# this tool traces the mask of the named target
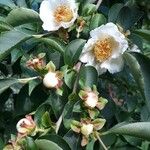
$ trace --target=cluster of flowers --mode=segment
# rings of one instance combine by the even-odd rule
[[[129,48],[127,39],[125,34],[120,27],[110,22],[95,29],[90,32],[90,37],[84,47],[80,56],[79,60],[87,65],[90,65],[95,67],[100,75],[108,70],[111,73],[115,73],[121,71],[123,67],[124,63],[122,55]],[[99,94],[93,85],[93,89],[89,88],[85,88],[79,92],[79,96],[83,103],[84,107],[88,112],[89,117],[83,118],[79,121],[74,120],[71,125],[71,129],[75,132],[82,134],[82,140],[81,145],[84,146],[88,143],[89,139],[92,138],[97,139],[99,135],[99,130],[102,129],[105,124],[106,120],[102,118],[95,118],[98,109],[98,112],[104,108],[107,102],[107,100],[103,98],[98,96]],[[45,0],[41,3],[40,10],[40,17],[43,22],[42,26],[44,30],[49,31],[56,31],[62,28],[66,29],[71,27],[74,23],[78,17],[78,7],[75,0]],[[40,73],[43,79],[43,83],[47,88],[51,88],[60,89],[63,83],[62,78],[63,80],[63,73],[60,71],[56,71],[55,65],[51,62],[46,65],[43,59],[44,55],[40,55],[37,57],[32,59],[27,62],[27,66],[34,69]],[[34,134],[36,130],[36,125],[31,116],[26,116],[26,118],[20,120],[17,124],[18,137]],[[86,22],[82,20],[78,29],[78,32],[82,32],[83,27]],[[19,149],[15,140],[15,144],[7,145],[10,146],[16,146],[15,149]]]
[[[81,133],[82,134],[82,138],[81,145],[83,146],[87,145],[90,140],[91,139],[95,139],[96,141],[99,137],[99,130],[102,129],[105,124],[106,120],[102,118],[98,118],[100,110],[101,110],[104,108],[108,101],[107,100],[103,98],[98,96],[99,94],[95,86],[93,86],[93,91],[91,88],[87,88],[79,92],[79,96],[83,102],[84,108],[82,111],[87,111],[89,116],[85,118],[81,118],[81,120],[79,121],[73,120],[71,125],[71,129],[75,132],[77,133]]]

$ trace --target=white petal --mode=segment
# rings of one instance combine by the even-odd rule
[[[40,13],[41,14],[39,14],[42,21],[45,22],[43,21],[47,21],[51,19],[52,19],[52,14],[53,14],[50,2],[48,0],[44,0],[41,4],[40,7],[40,11],[39,9]]]
[[[83,53],[87,52],[92,50],[95,43],[96,43],[97,39],[91,38],[91,40],[90,38],[84,46],[82,52]]]
[[[79,59],[80,59],[81,62],[86,63],[88,62],[89,64],[93,64],[94,58],[94,57],[91,52],[84,52],[86,53],[82,53]]]
[[[60,27],[60,25],[55,23],[55,22],[52,21],[50,22],[50,21],[45,23],[44,22],[42,26],[44,30],[49,31],[55,31],[59,29]]]
[[[126,51],[128,47],[128,43],[124,35],[119,31],[117,26],[115,24],[111,23],[107,23],[106,25],[103,25],[91,31],[90,34],[92,38],[96,38],[100,40],[101,39],[107,37],[113,37],[114,39],[118,44],[117,50],[116,48],[115,50],[116,52],[122,54]],[[115,52],[114,55],[111,57],[114,58],[119,57],[115,55],[117,54]]]
[[[119,58],[107,60],[101,64],[101,68],[103,68],[107,69],[110,73],[114,73],[118,72],[122,70],[124,65],[124,62],[122,57],[117,57]]]
[[[40,17],[43,22],[43,26],[42,26],[44,30],[51,31],[55,31],[59,29],[60,27],[69,28],[71,26],[72,26],[76,19],[78,15],[77,10],[78,12],[77,4],[76,6],[75,0],[45,0],[41,3],[40,10]],[[63,5],[67,6],[71,9],[73,13],[73,17],[71,21],[70,22],[66,22],[56,23],[55,19],[53,13],[54,15],[54,12],[58,6],[60,6]]]
[[[106,72],[108,70],[105,68],[101,68],[100,62],[99,64],[98,62],[95,66],[96,69],[99,75],[100,75]]]

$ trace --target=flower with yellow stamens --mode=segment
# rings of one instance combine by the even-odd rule
[[[77,4],[76,6],[75,0],[45,0],[41,3],[40,10],[40,17],[43,22],[43,26],[42,26],[44,30],[51,31],[55,31],[62,27],[64,28],[68,28],[73,25],[78,15],[77,10],[78,12]]]
[[[125,36],[121,33],[116,25],[112,23],[108,23],[105,25],[103,25],[91,31],[90,34],[91,38],[88,40],[83,49],[80,57],[80,61],[87,64],[87,65],[91,65],[95,67],[97,70],[100,75],[108,70],[111,73],[115,73],[121,71],[121,70],[123,67],[124,62],[122,56],[122,54],[126,51],[128,47],[128,43]]]

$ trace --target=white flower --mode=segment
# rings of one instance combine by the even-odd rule
[[[92,108],[96,107],[98,100],[98,95],[93,92],[89,92],[87,95],[87,97],[85,101],[85,104],[90,107]]]
[[[90,34],[91,37],[87,42],[84,47],[80,57],[80,61],[84,63],[87,63],[87,65],[90,65],[94,66],[97,70],[100,75],[108,70],[111,73],[113,73],[121,71],[123,67],[124,63],[122,56],[122,54],[126,51],[128,47],[128,43],[124,35],[119,31],[117,26],[115,24],[111,23],[107,23],[106,25],[103,25],[91,31]]]
[[[43,80],[43,85],[44,83],[45,87],[50,88],[54,88],[59,84],[59,80],[57,76],[57,73],[53,72],[48,72],[45,76]]]
[[[92,125],[94,124],[83,124],[81,128],[81,133],[86,136],[90,135],[93,131],[94,126]]]
[[[43,24],[42,26],[44,30],[51,31],[55,31],[62,27],[64,28],[68,28],[73,25],[78,15],[77,10],[78,12],[77,4],[76,6],[75,0],[45,0],[41,3],[40,10],[40,17],[43,22]]]
[[[26,118],[21,119],[17,124],[16,126],[18,133],[23,134],[27,134],[31,132],[35,129],[35,124],[31,116],[26,116]]]

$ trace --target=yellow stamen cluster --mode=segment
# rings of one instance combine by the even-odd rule
[[[56,22],[60,23],[61,22],[70,22],[73,17],[73,13],[71,9],[67,6],[63,5],[62,5],[58,7],[57,8],[54,13],[54,17],[56,21]]]
[[[101,62],[107,59],[111,56],[112,52],[112,42],[110,38],[106,38],[102,40],[98,40],[95,44],[93,50],[94,55],[96,59],[96,60]]]

